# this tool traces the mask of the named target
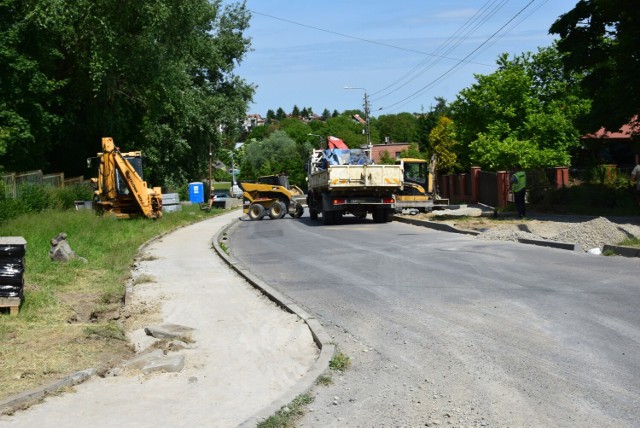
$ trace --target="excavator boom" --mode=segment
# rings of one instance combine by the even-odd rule
[[[103,137],[102,142],[102,152],[97,154],[100,161],[97,179],[93,179],[94,187],[94,206],[97,212],[110,212],[121,218],[129,218],[143,216],[156,219],[162,217],[162,196],[160,187],[149,188],[142,178],[141,152],[121,153],[115,145],[112,137]]]

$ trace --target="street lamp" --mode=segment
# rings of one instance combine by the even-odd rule
[[[369,159],[372,160],[372,147],[370,135],[369,118],[369,103],[368,96],[366,88],[360,87],[355,87],[345,86],[344,89],[349,89],[364,90],[364,102],[365,124],[365,128],[367,144],[368,149]]]
[[[323,149],[323,136],[321,135],[310,133],[306,134],[309,136],[314,136],[319,138],[320,143],[319,148],[322,149]]]

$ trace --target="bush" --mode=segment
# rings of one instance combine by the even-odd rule
[[[534,204],[536,209],[555,212],[569,212],[575,214],[598,215],[624,215],[637,214],[637,207],[634,202],[633,194],[630,192],[629,188],[623,187],[618,188],[601,184],[581,184],[581,185],[552,190],[548,190],[539,202]]]
[[[86,185],[74,185],[63,188],[56,188],[49,186],[34,184],[28,184],[20,187],[19,197],[15,199],[6,197],[3,191],[0,191],[0,221],[5,221],[23,214],[42,212],[49,209],[75,209],[75,200],[91,200],[92,196],[92,191],[90,187]]]
[[[89,185],[79,184],[75,185],[69,186],[61,189],[57,189],[54,193],[57,204],[63,209],[75,209],[75,201],[91,201],[94,193]]]

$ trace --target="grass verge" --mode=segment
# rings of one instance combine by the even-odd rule
[[[297,397],[288,405],[282,408],[274,415],[257,425],[258,428],[284,428],[295,427],[294,422],[304,414],[304,407],[313,402],[313,399],[308,395],[304,394]]]
[[[126,281],[130,275],[131,264],[140,246],[153,237],[185,225],[217,215],[223,210],[201,211],[197,205],[184,205],[182,211],[167,213],[159,220],[138,219],[132,220],[118,220],[110,216],[98,217],[90,210],[68,211],[48,211],[41,213],[24,215],[0,224],[0,236],[23,236],[26,241],[24,300],[17,316],[11,316],[5,308],[0,315],[0,400],[17,393],[53,382],[68,374],[93,367],[100,373],[130,357],[134,351],[126,339],[120,316]],[[64,231],[70,246],[78,255],[87,259],[88,263],[76,260],[65,263],[54,262],[49,258],[50,241]]]

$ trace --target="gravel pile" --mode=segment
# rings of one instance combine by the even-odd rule
[[[595,248],[603,249],[604,244],[615,245],[627,238],[634,237],[640,237],[640,227],[630,224],[624,224],[618,225],[603,217],[599,217],[592,220],[572,223],[568,222],[544,222],[544,229],[541,234],[536,234],[536,224],[530,227],[526,224],[492,228],[478,235],[478,239],[491,240],[519,241],[517,239],[545,239],[560,242],[579,244],[584,251]]]
[[[572,224],[566,227],[554,237],[552,239],[556,241],[576,243],[580,244],[585,251],[597,247],[601,249],[606,244],[614,245],[629,237],[635,236],[635,234],[627,231],[614,223],[603,217],[598,218],[582,223]]]
[[[488,240],[515,241],[516,242],[520,239],[544,239],[536,234],[520,230],[509,228],[492,228],[488,230],[477,235],[477,239]]]

